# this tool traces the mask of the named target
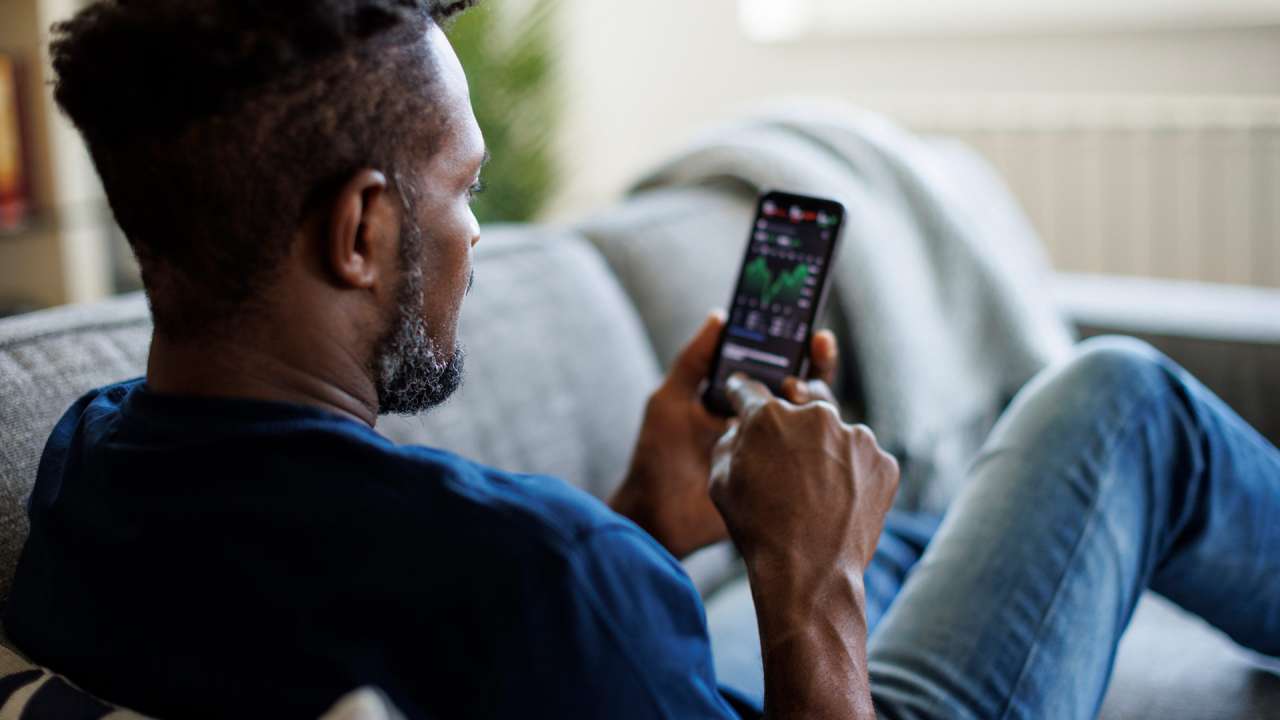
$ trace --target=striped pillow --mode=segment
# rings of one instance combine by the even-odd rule
[[[144,716],[109,705],[77,687],[62,677],[30,663],[8,648],[0,645],[0,720],[51,720],[55,718],[69,720],[145,720]]]
[[[113,706],[80,689],[64,678],[29,662],[7,647],[0,645],[0,720],[147,720],[146,716]],[[382,693],[372,687],[361,687],[342,697],[320,720],[402,720],[402,716]]]

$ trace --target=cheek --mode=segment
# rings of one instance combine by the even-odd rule
[[[476,235],[478,227],[472,213],[467,208],[465,212],[448,213],[449,222],[436,222],[435,232],[429,241],[430,250],[424,259],[425,295],[424,313],[435,316],[439,326],[451,326],[455,324],[472,275],[472,240]]]

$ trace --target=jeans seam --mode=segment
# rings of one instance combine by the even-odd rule
[[[1044,630],[1056,613],[1068,571],[1085,545],[1085,541],[1098,526],[1098,516],[1097,509],[1104,493],[1101,486],[1089,505],[1089,519],[1072,549],[1062,574],[1056,583],[1052,598],[1046,612],[1038,624],[1032,646],[1012,687],[1000,716],[1001,720],[1006,720],[1012,710],[1015,699],[1037,655]],[[1121,428],[1128,428],[1139,414],[1158,399],[1158,393],[1148,392],[1134,400],[1124,415],[1124,420],[1116,425]],[[1120,442],[1116,440],[1102,451],[1106,461],[1105,466],[1109,467]],[[1111,432],[1106,438],[1115,438],[1116,434]],[[1108,478],[1108,484],[1114,482],[1114,478]]]

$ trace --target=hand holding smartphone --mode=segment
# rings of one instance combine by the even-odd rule
[[[726,417],[734,413],[725,394],[725,382],[732,373],[743,372],[780,394],[783,381],[788,376],[802,377],[807,372],[813,325],[826,299],[829,270],[843,225],[844,207],[836,201],[781,192],[769,192],[760,197],[739,276],[729,306],[728,318],[718,344],[703,401],[709,411]]]

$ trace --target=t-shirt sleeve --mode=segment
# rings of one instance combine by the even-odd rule
[[[720,694],[715,679],[704,610],[695,588],[676,561],[640,530],[624,525],[612,525],[594,530],[582,537],[568,561],[561,607],[542,616],[559,627],[554,629],[565,643],[555,650],[556,678],[546,678],[547,699],[563,716],[629,718],[738,718]]]

